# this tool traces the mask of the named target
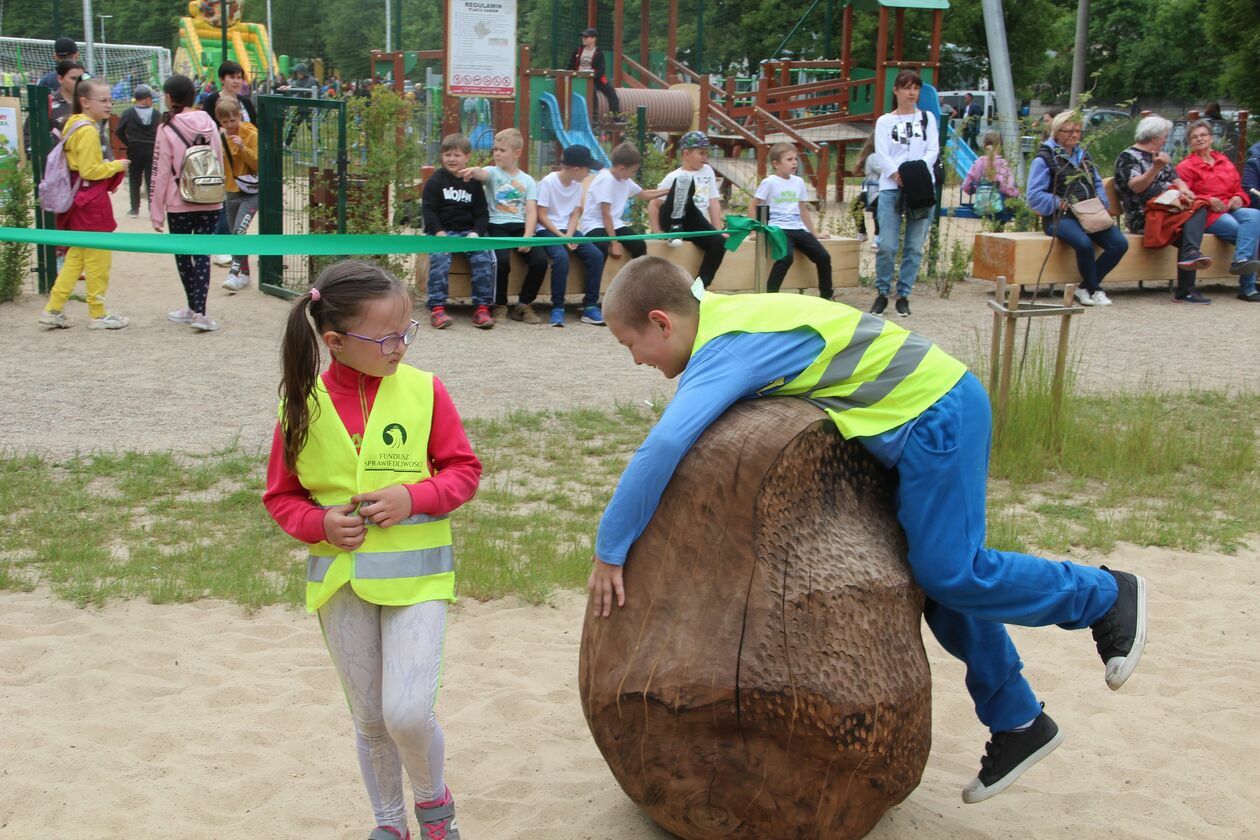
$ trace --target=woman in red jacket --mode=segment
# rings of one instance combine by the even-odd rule
[[[1209,208],[1207,232],[1235,242],[1235,253],[1229,269],[1230,273],[1239,276],[1239,300],[1260,303],[1256,274],[1260,269],[1260,260],[1256,260],[1257,246],[1260,242],[1260,210],[1250,208],[1247,195],[1243,192],[1239,172],[1228,158],[1212,148],[1213,136],[1210,123],[1200,120],[1190,124],[1188,137],[1191,153],[1177,167],[1177,173],[1195,195],[1209,200]]]

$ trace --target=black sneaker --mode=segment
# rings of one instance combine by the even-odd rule
[[[1105,665],[1106,684],[1113,690],[1118,690],[1133,672],[1141,657],[1146,641],[1146,623],[1147,617],[1145,581],[1142,577],[1128,573],[1115,571],[1104,566],[1100,567],[1115,577],[1118,587],[1118,596],[1115,604],[1105,616],[1091,626],[1098,652]]]
[[[882,294],[878,294],[870,310],[870,313],[876,315],[882,315],[886,309],[888,301],[887,296],[881,293]]]
[[[911,313],[907,297],[899,297],[896,302],[895,307],[896,311],[901,318],[909,317]]]
[[[1237,295],[1238,299],[1248,302],[1260,303],[1260,292],[1254,291],[1249,293],[1240,293]]]
[[[1254,259],[1233,261],[1229,268],[1229,274],[1234,275],[1242,275],[1255,274],[1260,272],[1260,260]]]
[[[1188,292],[1175,294],[1173,301],[1177,303],[1202,304],[1210,304],[1212,301],[1196,289]]]
[[[974,804],[996,796],[1007,788],[1026,771],[1060,745],[1063,740],[1063,736],[1056,724],[1043,710],[1027,729],[995,733],[985,746],[985,754],[981,759],[981,769],[975,779],[962,790],[962,798],[965,803]]]

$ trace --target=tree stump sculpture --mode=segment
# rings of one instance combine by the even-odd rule
[[[606,619],[585,618],[580,658],[580,692],[587,725],[624,792],[659,825],[687,840],[715,838],[860,838],[918,785],[930,747],[930,675],[919,629],[923,598],[904,563],[905,541],[893,510],[893,478],[857,443],[844,441],[826,415],[800,399],[764,399],[736,405],[708,429],[678,468],[651,523],[629,553],[625,606]]]

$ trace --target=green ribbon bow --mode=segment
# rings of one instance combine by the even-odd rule
[[[730,235],[725,246],[727,250],[736,250],[742,241],[751,233],[758,232],[767,237],[769,243],[771,258],[776,261],[785,258],[788,254],[788,245],[787,236],[781,228],[759,222],[755,219],[744,216],[737,216],[727,215],[724,220]]]

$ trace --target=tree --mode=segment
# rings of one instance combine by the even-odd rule
[[[1214,0],[1206,5],[1205,28],[1209,44],[1221,45],[1217,52],[1224,68],[1221,76],[1222,94],[1237,99],[1240,104],[1253,108],[1260,107],[1260,75],[1255,71],[1256,56],[1260,54],[1260,19],[1256,15],[1255,3],[1248,0]]]

